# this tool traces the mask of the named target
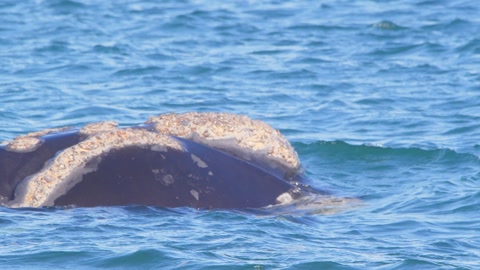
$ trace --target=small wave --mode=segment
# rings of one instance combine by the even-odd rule
[[[295,263],[288,268],[291,269],[338,269],[342,270],[353,269],[358,269],[356,268],[350,267],[346,265],[338,263],[331,261],[320,261],[316,262],[305,262]]]
[[[368,211],[391,215],[401,213],[419,213],[438,216],[459,216],[474,216],[475,211],[478,211],[480,194],[477,189],[479,176],[480,160],[477,155],[446,148],[433,147],[428,150],[420,146],[400,147],[391,147],[371,145],[355,145],[342,141],[318,141],[309,144],[297,143],[293,144],[304,164],[315,164],[315,166],[306,168],[312,186],[328,186],[328,189],[342,192],[357,197],[362,198],[364,207],[358,211]]]
[[[480,124],[472,124],[474,125],[469,125],[458,127],[453,128],[442,134],[444,135],[448,135],[467,134],[473,134],[478,130],[480,130]]]
[[[145,67],[140,67],[132,68],[128,68],[117,71],[112,75],[116,76],[138,76],[152,74],[162,71],[161,70],[159,67],[155,66],[147,66]]]
[[[424,149],[418,147],[400,148],[396,148],[365,144],[359,145],[355,145],[342,141],[318,141],[310,144],[300,143],[293,143],[294,147],[298,150],[300,156],[305,155],[315,155],[323,159],[339,161],[363,161],[367,162],[382,161],[389,161],[397,165],[413,164],[417,165],[421,164],[440,163],[474,162],[478,164],[480,160],[477,156],[469,153],[460,153],[448,148]]]
[[[96,266],[104,268],[114,268],[121,267],[119,268],[132,267],[137,267],[140,262],[144,268],[152,267],[157,268],[162,266],[162,260],[164,267],[168,265],[171,259],[166,253],[156,249],[141,249],[136,251],[119,255],[114,256],[98,261]]]
[[[436,269],[441,266],[435,263],[429,261],[431,261],[432,260],[428,260],[416,258],[407,258],[403,260],[402,260],[396,264],[392,265],[391,269]]]
[[[66,0],[61,0],[59,1],[50,1],[53,3],[50,3],[49,7],[53,9],[62,13],[67,13],[87,7],[88,6],[84,4],[76,1]]]
[[[70,251],[66,250],[58,251],[45,251],[33,252],[29,249],[29,252],[22,253],[24,252],[19,252],[13,255],[2,256],[2,259],[6,259],[10,265],[15,265],[21,268],[37,269],[56,268],[60,264],[62,264],[62,267],[68,268],[67,264],[68,265],[75,268],[84,261],[84,259],[92,255],[92,253],[87,251]],[[30,248],[35,249],[35,248],[42,249],[37,247],[32,243],[28,245],[24,243],[24,247],[30,245]],[[47,249],[46,245],[43,249]],[[68,249],[67,246],[63,248]]]
[[[476,38],[474,38],[456,49],[457,52],[462,54],[463,55],[468,55],[468,56],[472,55],[476,55],[480,54],[480,39]]]
[[[432,25],[426,26],[423,28],[426,29],[439,30],[446,31],[451,32],[449,31],[456,32],[464,32],[466,28],[467,29],[472,27],[472,23],[468,20],[463,19],[459,18],[457,18],[450,21],[441,21]]]
[[[349,28],[338,25],[328,25],[318,24],[302,23],[304,24],[299,24],[288,27],[287,30],[297,31],[310,32],[334,31],[345,30],[349,30]]]

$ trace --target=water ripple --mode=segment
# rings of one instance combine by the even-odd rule
[[[199,0],[165,1],[99,1],[81,0],[23,1],[8,0],[0,2],[0,94],[1,140],[40,129],[63,126],[78,126],[93,121],[116,120],[123,126],[142,123],[148,116],[168,112],[205,111],[225,111],[245,114],[267,122],[287,136],[299,153],[309,185],[342,196],[360,199],[365,203],[360,207],[332,215],[314,215],[308,211],[265,213],[265,209],[238,211],[199,211],[191,209],[167,209],[132,206],[120,208],[68,209],[0,209],[0,263],[5,268],[58,268],[191,268],[280,269],[298,268],[368,269],[474,269],[480,260],[478,229],[480,148],[478,68],[480,45],[479,6],[473,1],[401,1],[394,5],[380,1],[312,1],[300,2],[269,0],[228,2]]]

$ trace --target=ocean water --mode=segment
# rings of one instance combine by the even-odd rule
[[[426,0],[376,1],[361,0],[283,1],[271,0],[245,1],[169,0],[159,1],[29,0],[25,1],[3,0],[0,4],[0,141],[33,131],[51,127],[78,126],[94,121],[115,120],[124,126],[142,123],[150,116],[170,112],[207,111],[240,113],[267,122],[285,135],[299,154],[309,185],[337,195],[361,199],[363,204],[328,214],[298,208],[280,212],[270,209],[205,210],[136,206],[59,209],[18,209],[0,208],[0,265],[2,269],[378,269],[480,269],[480,58],[480,8],[476,0],[432,1]]]

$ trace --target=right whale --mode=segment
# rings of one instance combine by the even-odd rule
[[[245,116],[225,113],[193,113],[167,114],[152,117],[145,123],[138,126],[118,128],[116,122],[103,122],[90,124],[80,129],[62,128],[31,133],[17,138],[0,147],[0,202],[6,207],[32,207],[63,206],[78,207],[140,205],[171,207],[190,207],[207,209],[256,208],[289,203],[311,191],[303,188],[298,156],[288,141],[275,129],[261,121],[251,119]]]

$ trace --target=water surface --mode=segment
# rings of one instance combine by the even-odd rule
[[[21,268],[205,269],[477,269],[480,265],[480,142],[480,10],[476,1],[460,0],[446,1],[227,1],[186,0],[180,1],[5,0],[0,5],[0,139],[11,139],[18,135],[45,128],[82,125],[93,121],[116,120],[123,126],[141,123],[149,116],[168,112],[211,111],[239,113],[265,121],[284,133],[298,152],[311,186],[330,191],[337,195],[363,199],[363,206],[328,215],[298,209],[278,212],[262,209],[211,211],[184,208],[170,209],[140,206],[67,209],[0,209],[0,264],[4,269]]]

